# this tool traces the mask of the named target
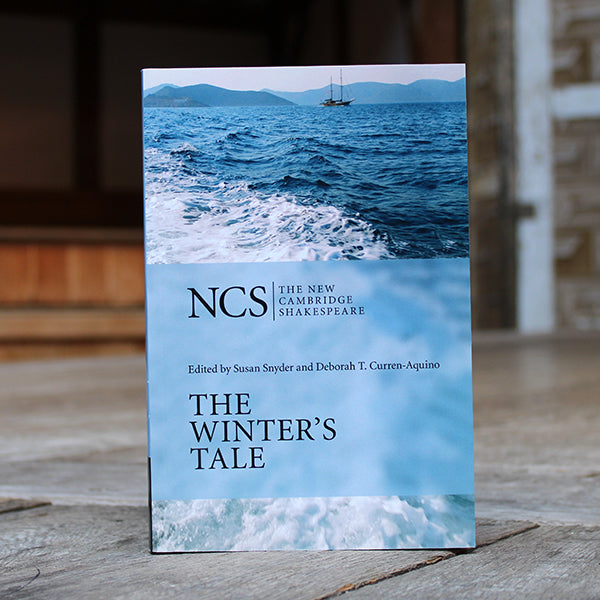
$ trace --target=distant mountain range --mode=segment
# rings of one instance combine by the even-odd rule
[[[170,87],[175,88],[180,87],[173,84],[172,84],[164,83],[166,84],[161,84],[147,89],[143,91],[143,95],[144,99],[147,96],[155,93],[166,87]]]
[[[344,99],[354,98],[354,104],[420,103],[425,102],[446,102],[465,101],[466,95],[465,78],[454,82],[432,79],[421,80],[408,84],[393,84],[373,82],[362,82],[344,86]],[[300,105],[317,105],[330,94],[330,86],[324,86],[323,88],[299,92],[285,92],[264,90]],[[340,98],[340,85],[333,84],[333,98]]]
[[[243,91],[231,90],[206,84],[199,84],[185,87],[165,86],[144,98],[144,106],[149,107],[186,107],[249,106],[293,105],[293,102],[266,91]]]
[[[144,93],[144,107],[170,107],[249,106],[304,105],[319,105],[330,93],[330,86],[301,92],[287,92],[264,89],[260,91],[236,91],[205,84],[180,87],[167,84],[148,89]],[[466,98],[465,78],[453,82],[434,79],[419,80],[410,84],[392,84],[372,82],[363,82],[344,86],[344,99],[355,98],[353,104],[426,103],[433,102],[464,102]],[[340,86],[336,84],[333,88],[333,98],[340,98]]]

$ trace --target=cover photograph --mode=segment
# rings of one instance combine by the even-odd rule
[[[151,69],[143,70],[143,104],[149,480],[152,552],[436,548],[474,547],[475,536],[465,65],[359,65],[314,67]]]

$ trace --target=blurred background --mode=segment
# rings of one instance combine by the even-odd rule
[[[475,330],[513,330],[525,333],[600,329],[600,3],[596,0],[216,0],[165,3],[148,0],[142,6],[129,2],[3,0],[0,9],[0,360],[144,350],[143,199],[140,68],[170,67],[466,62],[468,95],[473,325]]]

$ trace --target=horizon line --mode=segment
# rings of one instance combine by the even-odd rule
[[[204,85],[233,92],[280,92],[294,94],[300,94],[312,91],[317,91],[329,87],[330,83],[319,87],[296,91],[290,91],[282,89],[277,89],[264,87],[259,89],[233,89],[201,81],[196,83],[190,83],[183,85],[179,85],[175,83],[165,82],[149,86],[150,87],[142,87],[143,91],[159,87],[169,87],[180,88],[193,87],[199,85]],[[394,82],[385,82],[372,80],[366,81],[361,81],[345,84],[344,87],[350,87],[355,85],[359,85],[367,83],[374,83],[387,86],[396,85],[400,85],[406,87],[424,81],[442,81],[448,83],[456,83],[466,79],[465,74],[461,77],[453,80],[433,77],[426,77],[408,83]],[[340,87],[339,83],[332,82],[332,85]]]

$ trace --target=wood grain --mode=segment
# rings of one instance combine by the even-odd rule
[[[600,597],[600,579],[597,575],[600,561],[600,528],[576,526],[551,526],[538,528],[479,549],[467,555],[460,555],[422,570],[409,573],[348,594],[346,600],[370,600],[402,598],[430,600],[454,598],[490,599],[523,598],[530,600],[556,598],[594,599]]]
[[[414,598],[599,598],[600,549],[599,486],[600,377],[597,366],[600,336],[558,336],[524,339],[516,337],[476,339],[474,349],[477,546],[476,550],[201,553],[182,555],[150,555],[148,543],[145,412],[145,370],[143,356],[0,364],[0,597],[14,600],[94,599],[243,599]]]
[[[388,579],[450,559],[455,560],[455,554],[449,550],[406,551],[251,552],[151,555],[148,549],[147,508],[137,507],[87,505],[42,507],[17,514],[0,515],[0,591],[15,599],[114,598],[208,598],[215,600],[235,598],[242,600],[285,599],[310,600],[330,597],[345,591],[373,586]]]
[[[142,244],[107,240],[103,243],[93,237],[92,242],[76,241],[66,243],[50,240],[33,243],[24,241],[0,241],[0,279],[4,282],[0,289],[0,306],[27,308],[38,306],[57,306],[65,308],[81,306],[126,307],[133,306],[142,307],[144,302],[144,252]]]

